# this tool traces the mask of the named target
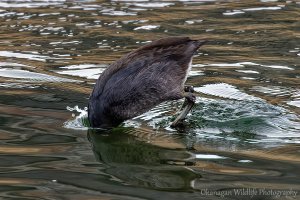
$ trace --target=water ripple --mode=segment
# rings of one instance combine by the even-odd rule
[[[234,86],[230,85],[226,83],[220,83],[216,84],[208,84],[201,87],[194,87],[195,91],[200,92],[206,94],[217,96],[225,98],[240,100],[260,100],[260,99],[251,95],[249,95],[240,91]]]
[[[83,64],[79,65],[73,65],[62,67],[60,68],[62,69],[66,69],[68,70],[59,71],[55,71],[59,74],[69,75],[74,76],[84,77],[90,79],[98,79],[99,75],[104,71],[107,66],[105,65],[86,64]]]
[[[78,82],[78,81],[70,79],[53,76],[45,74],[38,73],[25,70],[17,69],[5,68],[1,68],[0,71],[0,76],[2,77],[18,79],[22,79],[25,81],[30,81],[55,82]]]
[[[0,150],[1,164],[0,183],[1,197],[9,199],[85,199],[89,198],[120,199],[219,199],[220,195],[203,195],[203,187],[213,192],[232,192],[236,188],[251,188],[281,190],[297,189],[299,184],[299,147],[300,118],[299,67],[298,23],[299,1],[254,0],[248,1],[205,0],[169,0],[165,1],[135,0],[1,0],[0,5],[0,89]],[[170,124],[175,118],[184,100],[166,102],[108,132],[88,128],[86,105],[95,80],[109,64],[131,51],[149,42],[165,36],[188,36],[195,39],[206,38],[209,42],[193,57],[193,69],[189,74],[187,85],[195,85],[196,104],[186,118],[182,132],[170,128]],[[285,197],[267,196],[275,199],[298,199],[292,196]],[[246,196],[225,196],[224,199],[242,199]],[[253,199],[264,199],[266,196],[253,196]]]
[[[0,57],[8,57],[19,58],[31,60],[38,61],[46,62],[48,60],[68,60],[72,58],[67,58],[71,55],[65,54],[56,54],[58,57],[52,57],[38,54],[37,52],[26,53],[22,53],[9,51],[0,51]],[[64,57],[65,58],[60,58],[59,57]]]

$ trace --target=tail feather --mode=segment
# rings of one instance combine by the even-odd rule
[[[206,40],[190,40],[180,51],[179,49],[179,54],[177,54],[187,58],[188,59],[190,59],[196,52],[199,48],[207,42]]]
[[[195,51],[198,49],[203,45],[209,41],[205,40],[193,40]]]
[[[198,43],[199,47],[207,43],[209,41],[207,40],[198,40]]]

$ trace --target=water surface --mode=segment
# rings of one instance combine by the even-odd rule
[[[0,199],[288,199],[298,199],[300,194],[300,87],[300,60],[299,21],[300,5],[298,1],[255,0],[245,1],[192,1],[187,0],[151,1],[51,0],[47,1],[31,0],[9,1],[0,1],[0,157]],[[161,37],[182,35],[211,41],[193,58],[193,68],[186,83],[195,87],[197,103],[187,120],[188,126],[182,134],[169,127],[183,101],[166,102],[108,132],[99,131],[85,128],[88,97],[97,78],[110,63],[132,50]]]

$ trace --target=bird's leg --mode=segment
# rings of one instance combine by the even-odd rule
[[[194,93],[194,89],[193,86],[186,86],[188,85],[184,86],[184,92],[189,93]],[[181,108],[180,109],[180,110],[184,110],[183,109],[186,105],[188,103],[187,98],[186,96],[183,97],[186,97],[184,103],[183,103]]]
[[[192,94],[194,91],[193,87],[191,86],[186,86],[184,89],[185,93],[184,91],[183,95],[185,98],[185,102],[184,102],[182,111],[173,122],[172,121],[171,127],[175,127],[179,125],[178,124],[184,120],[189,112],[191,110],[195,103],[196,97]]]

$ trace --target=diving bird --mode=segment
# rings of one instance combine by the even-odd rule
[[[99,77],[89,98],[88,111],[88,118],[91,126],[101,128],[111,128],[119,125],[124,121],[142,114],[146,112],[164,101],[181,99],[185,98],[186,104],[181,113],[170,126],[175,127],[184,119],[195,103],[195,99],[192,86],[185,86],[188,73],[191,68],[192,58],[199,47],[205,43],[205,40],[193,40],[188,37],[168,37],[154,41],[139,48],[127,54],[108,66]]]

